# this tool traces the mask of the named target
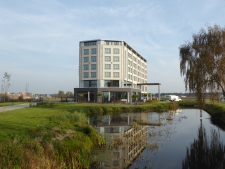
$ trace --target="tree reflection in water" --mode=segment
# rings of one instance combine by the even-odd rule
[[[210,141],[208,141],[205,128],[201,125],[198,131],[198,139],[193,142],[187,150],[185,159],[182,162],[182,168],[185,169],[225,169],[225,147],[223,143],[220,139],[220,137],[219,132],[218,132],[214,129],[211,130],[211,137]]]

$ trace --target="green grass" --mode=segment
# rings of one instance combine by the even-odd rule
[[[46,125],[49,121],[49,117],[55,115],[59,115],[68,112],[72,113],[76,111],[79,112],[83,112],[88,116],[96,114],[119,113],[149,111],[157,111],[161,112],[169,109],[170,103],[158,103],[139,105],[123,105],[101,104],[86,104],[64,103],[56,103],[58,104],[50,105],[46,104],[33,107],[26,108],[15,110],[8,112],[0,113],[0,122],[1,120],[0,126],[1,130],[0,131],[0,139],[5,136],[9,133],[19,133],[23,132],[28,129],[35,128],[39,125]]]
[[[27,102],[9,102],[5,103],[0,103],[0,107],[7,106],[9,106],[21,104],[25,104]]]
[[[40,168],[89,168],[90,162],[90,155],[92,147],[99,142],[97,131],[92,127],[87,124],[85,113],[72,112],[71,110],[74,106],[67,104],[58,104],[54,106],[45,105],[26,108],[0,113],[0,156],[1,161],[0,168],[33,168],[33,166]]]
[[[61,114],[63,113],[62,111],[58,111],[54,109],[47,108],[43,108],[31,107],[30,108],[26,108],[15,110],[8,112],[0,113],[0,122],[1,120],[0,126],[1,130],[0,131],[0,139],[10,133],[15,133],[17,134],[23,132],[28,129],[35,128],[39,125],[43,125],[47,124],[49,120],[48,118],[53,115]]]
[[[147,112],[154,111],[166,111],[171,108],[171,103],[152,103],[141,105],[123,105],[101,104],[86,104],[64,103],[58,103],[54,104],[46,102],[37,106],[14,110],[0,113],[0,158],[2,161],[0,164],[0,168],[33,168],[34,166],[37,168],[89,168],[91,160],[90,158],[91,150],[94,145],[101,145],[101,139],[94,128],[87,124],[87,116],[94,114],[107,114],[131,112],[139,112],[143,111]]]

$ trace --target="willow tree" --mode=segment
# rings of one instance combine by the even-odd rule
[[[212,26],[208,26],[207,29],[201,29],[198,34],[193,34],[192,39],[194,40],[191,42],[187,42],[179,47],[180,53],[180,70],[181,76],[185,76],[184,81],[186,90],[196,93],[197,100],[201,109],[204,104],[207,92],[209,95],[211,100],[221,91],[225,97],[225,28],[222,28],[217,25]]]

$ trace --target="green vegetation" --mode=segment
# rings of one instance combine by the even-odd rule
[[[194,107],[194,106],[198,105],[197,101],[193,100],[188,100],[186,101],[182,101],[178,102],[179,107]]]
[[[71,112],[61,109],[63,106],[62,104],[59,108],[55,108],[47,106],[37,107],[32,107],[8,112],[0,114],[1,123],[0,138],[0,160],[1,158],[0,168],[73,168],[89,168],[91,160],[90,159],[91,148],[95,145],[99,144],[100,140],[97,131],[89,125],[88,126],[86,117],[84,113]]]
[[[225,104],[223,103],[215,103],[217,104],[206,103],[204,110],[208,112],[211,116],[211,118],[212,120],[220,123],[224,125],[225,123]]]
[[[89,168],[91,161],[91,156],[92,147],[104,144],[104,140],[98,136],[97,131],[87,123],[87,116],[91,116],[93,114],[107,114],[127,112],[131,112],[152,111],[161,112],[169,110],[171,107],[171,103],[152,103],[140,105],[123,105],[101,104],[85,104],[63,103],[57,103],[46,102],[42,103],[38,103],[37,106],[16,110],[0,113],[1,126],[0,135],[0,160],[1,158],[0,168],[78,168]]]
[[[5,106],[9,106],[13,105],[24,104],[28,102],[7,102],[5,103],[0,103],[0,107]]]

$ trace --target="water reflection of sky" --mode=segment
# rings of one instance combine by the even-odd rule
[[[110,127],[114,127],[114,131],[117,132],[129,130],[131,125],[135,122],[142,120],[148,122],[156,122],[160,120],[164,125],[160,126],[149,126],[148,129],[149,134],[148,141],[149,144],[153,143],[157,143],[158,148],[153,150],[148,147],[144,149],[134,162],[129,168],[131,169],[140,168],[150,168],[157,169],[161,168],[166,169],[178,169],[182,168],[182,162],[186,156],[186,152],[187,148],[189,148],[191,143],[193,143],[194,139],[198,139],[198,130],[201,125],[206,129],[207,135],[210,141],[211,130],[215,129],[220,132],[220,138],[225,141],[225,132],[216,126],[211,123],[210,116],[204,111],[202,111],[202,117],[200,117],[200,110],[196,109],[184,109],[178,113],[171,113],[167,112],[163,113],[140,113],[122,114],[115,116],[110,116],[108,115],[100,117],[96,117],[91,120],[93,125],[97,127],[106,127],[104,132],[111,131]],[[117,131],[118,126],[123,126],[122,131],[121,129]],[[170,116],[174,120],[165,120]]]
[[[151,158],[151,164],[153,169],[163,168],[164,169],[178,169],[182,168],[182,162],[186,155],[186,148],[195,140],[193,139],[197,139],[198,129],[201,124],[201,118],[202,120],[202,125],[205,127],[207,135],[210,139],[210,133],[211,129],[215,129],[220,131],[221,140],[225,140],[225,133],[216,126],[211,124],[210,117],[206,112],[202,111],[202,117],[200,117],[200,110],[194,109],[183,109],[182,112],[175,116],[173,121],[167,122],[165,126],[155,127],[152,130],[152,127],[149,128],[150,131],[154,130],[155,132],[160,131],[164,131],[162,135],[156,138],[152,137],[149,138],[150,142],[153,141],[157,142],[159,146],[158,150],[155,152],[145,149],[142,154],[143,157],[150,156]],[[143,168],[145,167],[150,168],[146,162],[141,162],[143,161],[139,156],[130,168],[131,169],[138,167]],[[162,117],[165,116],[165,113],[160,116]]]

